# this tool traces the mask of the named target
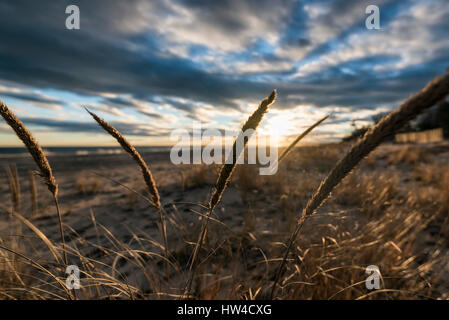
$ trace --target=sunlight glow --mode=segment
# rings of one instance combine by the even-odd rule
[[[265,133],[277,139],[282,140],[286,137],[290,135],[295,133],[295,124],[292,118],[289,114],[280,114],[275,116],[268,119],[267,124],[264,129]]]

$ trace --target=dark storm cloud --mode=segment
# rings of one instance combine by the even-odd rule
[[[126,99],[122,97],[115,97],[111,98],[107,97],[109,98],[103,98],[102,102],[107,103],[119,105],[129,107],[135,107],[135,103],[132,101],[128,99]]]
[[[282,23],[282,18],[289,18],[288,11],[296,1],[280,0],[274,2],[271,0],[223,0],[219,1],[201,0],[181,0],[177,2],[190,10],[198,11],[203,20],[201,23],[218,25],[225,31],[231,34],[235,34],[237,32],[241,32],[247,29],[251,19],[245,19],[244,17],[256,16],[265,21],[272,23]]]
[[[104,105],[108,106],[115,105],[113,106],[132,108],[137,110],[141,113],[151,117],[162,117],[154,112],[149,112],[145,107],[141,101],[135,101],[129,98],[121,97],[107,97],[100,100]],[[193,101],[180,100],[175,98],[169,97],[165,97],[157,96],[148,98],[146,102],[150,102],[156,105],[167,104],[176,109],[188,112],[189,113],[193,111],[197,105]]]
[[[56,131],[65,132],[81,132],[100,133],[104,134],[104,131],[100,128],[96,122],[83,122],[60,120],[56,120],[44,118],[31,118],[25,117],[20,119],[27,125],[31,125],[39,127],[44,127],[52,129]],[[161,134],[161,133],[151,129],[152,128],[140,128],[134,123],[112,122],[110,123],[115,127],[122,133],[126,135],[130,135],[141,136],[141,135],[154,136]]]
[[[388,63],[394,63],[401,56],[373,54],[328,66],[299,78],[289,77],[294,73],[297,60],[287,49],[298,50],[295,54],[306,59],[318,59],[322,54],[334,52],[336,44],[347,40],[350,35],[364,28],[364,9],[369,3],[381,6],[383,27],[387,27],[410,1],[399,2],[386,0],[364,1],[285,1],[281,2],[248,0],[207,1],[203,0],[153,1],[133,0],[127,1],[113,0],[103,1],[73,0],[47,1],[18,0],[0,3],[0,42],[7,45],[0,46],[0,80],[43,89],[58,89],[96,97],[101,93],[112,93],[119,96],[112,98],[99,97],[102,104],[131,108],[157,119],[157,114],[140,106],[138,101],[156,104],[168,104],[195,117],[195,110],[205,104],[223,108],[240,109],[235,100],[257,102],[277,87],[279,95],[274,108],[288,109],[303,103],[319,107],[336,105],[355,109],[398,103],[448,67],[446,48],[432,50],[433,57],[425,63],[390,72],[379,72],[374,67]],[[158,25],[182,14],[182,10],[188,12],[198,28],[199,43],[190,42],[192,37],[181,38],[185,27],[166,24],[162,30],[157,29]],[[291,63],[291,68],[243,72],[225,72],[235,62],[274,64]],[[65,26],[65,7],[70,4],[78,5],[81,12],[81,30],[67,30]],[[65,125],[29,119],[33,124],[51,127],[66,131],[93,130],[91,125],[84,126],[78,123],[69,123]],[[214,68],[214,62],[203,62],[193,59],[207,53],[217,58],[217,66],[223,57],[227,64]],[[17,98],[33,102],[58,103],[47,101],[42,97],[15,93]],[[447,21],[431,30],[441,39],[448,36]],[[215,47],[221,43],[235,44],[243,45],[224,53]],[[310,5],[320,5],[326,9],[311,20]],[[168,49],[175,49],[177,45],[186,45],[188,55],[177,55]],[[155,22],[148,13],[156,15],[161,19]],[[200,42],[209,36],[210,44]],[[252,32],[261,32],[252,38]],[[272,48],[275,41],[279,47]],[[277,36],[278,40],[268,40]]]
[[[141,110],[139,110],[140,113],[152,118],[161,119],[164,117],[159,114],[154,112],[150,112]]]
[[[74,31],[65,29],[65,7],[69,1],[18,1],[13,3],[3,4],[0,13],[0,41],[9,45],[0,47],[0,78],[41,88],[54,88],[88,94],[100,92],[130,93],[142,99],[147,99],[155,95],[176,96],[233,107],[232,98],[248,98],[260,92],[266,92],[267,85],[255,84],[243,79],[231,79],[223,75],[208,73],[197,68],[188,60],[171,56],[161,56],[159,49],[146,47],[152,42],[145,43],[145,39],[128,37],[113,22],[118,17],[133,19],[136,12],[122,12],[123,1],[108,1],[108,5],[100,5],[100,1],[74,1],[79,5],[82,17],[80,30]],[[137,52],[129,49],[130,44],[145,48]],[[124,7],[133,8],[133,0]]]
[[[59,105],[63,103],[61,100],[50,97],[47,97],[36,93],[28,92],[24,92],[4,91],[0,91],[0,94],[3,96],[14,98],[26,101],[38,103],[51,104],[55,104]]]
[[[65,121],[57,120],[42,118],[30,118],[26,117],[21,119],[25,125],[30,125],[39,126],[57,129],[61,131],[70,132],[99,132],[99,126],[95,123],[90,123],[71,121]]]

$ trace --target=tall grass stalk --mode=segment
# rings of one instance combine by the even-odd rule
[[[13,206],[13,211],[17,211],[16,212],[20,211],[20,189],[18,177],[17,173],[17,169],[10,165],[11,166],[6,166],[5,169],[8,179],[10,187],[11,198]]]
[[[97,115],[86,108],[85,109],[101,127],[108,133],[115,138],[122,148],[131,156],[141,169],[141,172],[148,189],[148,191],[151,197],[151,203],[158,210],[160,221],[161,227],[160,227],[162,236],[164,243],[167,268],[167,276],[169,279],[169,263],[168,259],[169,259],[168,243],[166,225],[164,214],[161,206],[160,197],[157,186],[149,167],[140,154],[131,143],[129,143],[123,135],[114,127],[103,119],[97,116]]]
[[[31,197],[32,210],[31,217],[36,217],[38,213],[38,202],[37,191],[34,174],[32,171],[28,171],[29,184]]]
[[[103,119],[97,116],[97,115],[86,108],[85,109],[101,127],[113,137],[114,137],[123,149],[131,156],[141,169],[142,175],[147,186],[149,192],[152,198],[152,203],[155,208],[159,210],[161,208],[160,197],[155,181],[151,172],[147,164],[143,159],[140,154],[126,139],[118,130]]]
[[[53,198],[57,212],[59,226],[64,255],[64,261],[67,266],[68,262],[63,229],[62,220],[58,199],[58,186],[55,179],[50,165],[45,154],[35,138],[32,135],[22,122],[12,113],[4,103],[0,101],[0,113],[9,126],[14,130],[16,134],[23,142],[39,169],[38,175],[42,177],[53,197]]]
[[[238,151],[237,144],[237,140],[234,142],[232,151],[225,163],[221,168],[211,197],[209,203],[208,213],[204,220],[201,232],[195,246],[189,270],[190,274],[185,291],[184,296],[189,297],[191,292],[191,288],[195,277],[197,266],[197,257],[202,248],[202,245],[205,239],[207,231],[208,223],[216,205],[218,204],[230,180],[238,160],[250,137],[245,135],[244,138],[243,148]],[[256,110],[248,119],[242,128],[242,133],[244,133],[248,130],[256,130],[264,115],[270,106],[276,99],[276,90],[273,90],[271,94],[262,101]],[[241,138],[240,135],[237,139]]]
[[[291,151],[300,140],[301,140],[310,133],[313,129],[319,125],[328,118],[329,118],[330,115],[326,115],[326,116],[322,118],[316,122],[302,133],[287,147],[279,157],[278,163],[280,163]]]
[[[449,71],[444,75],[436,78],[429,83],[421,91],[410,97],[400,105],[398,109],[387,115],[363,136],[335,166],[318,188],[303,210],[295,228],[288,241],[284,256],[277,269],[274,280],[271,293],[271,298],[275,296],[276,289],[291,249],[300,231],[306,217],[313,214],[318,207],[323,203],[330,194],[334,187],[339,184],[346,175],[366,156],[380,144],[411,120],[427,109],[433,106],[449,94]]]

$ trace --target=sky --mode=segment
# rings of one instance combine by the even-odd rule
[[[449,4],[447,0],[348,0],[281,1],[265,0],[165,0],[155,1],[133,0],[70,0],[10,1],[0,0],[0,98],[25,124],[43,146],[62,146],[115,145],[115,141],[104,133],[82,107],[87,107],[114,125],[136,145],[168,145],[171,132],[176,129],[192,128],[193,122],[200,121],[203,128],[237,130],[263,99],[277,88],[278,98],[261,125],[261,130],[279,136],[286,143],[323,116],[332,113],[332,117],[315,130],[304,143],[336,142],[352,130],[351,123],[361,126],[370,123],[373,115],[390,111],[436,76],[449,69]],[[21,146],[20,142],[4,122],[0,120],[0,146]],[[66,28],[66,6],[77,5],[80,11],[80,30]],[[377,5],[380,11],[380,29],[366,29],[367,5]]]

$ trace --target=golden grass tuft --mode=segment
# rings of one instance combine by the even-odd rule
[[[159,192],[152,174],[147,164],[143,159],[140,154],[126,139],[118,130],[101,118],[86,108],[85,109],[103,129],[116,139],[122,148],[131,156],[141,169],[141,172],[148,189],[153,205],[157,210],[159,214],[161,234],[164,242],[164,247],[167,269],[167,278],[169,278],[169,263],[168,265],[169,254],[166,224],[164,214],[161,205]]]
[[[232,152],[229,156],[230,157],[222,167],[221,169],[211,197],[209,203],[209,210],[213,211],[215,207],[219,202],[221,198],[223,193],[227,186],[231,178],[233,170],[236,167],[237,161],[241,154],[237,154],[237,144],[238,143],[234,142]],[[276,90],[272,90],[274,91],[266,98],[262,101],[257,109],[248,119],[242,128],[242,132],[245,132],[251,129],[255,131],[261,121],[263,116],[268,110],[269,106],[273,103],[276,98]],[[249,138],[245,136],[244,141],[244,145],[245,147]],[[240,150],[241,153],[244,150]]]
[[[399,108],[386,116],[364,135],[362,139],[356,144],[351,149],[336,165],[319,187],[304,209],[295,229],[287,243],[287,246],[284,257],[281,262],[275,276],[271,296],[273,299],[275,293],[276,287],[292,246],[297,237],[306,216],[313,214],[318,207],[322,204],[329,195],[335,186],[340,183],[345,176],[366,156],[382,142],[386,139],[391,136],[408,122],[417,116],[426,109],[431,107],[443,99],[449,92],[449,71],[443,76],[437,77],[418,93],[412,96],[402,103]]]
[[[328,118],[330,117],[330,115],[326,115],[326,116],[322,118],[316,122],[302,133],[287,147],[279,157],[278,163],[279,162],[280,163],[283,159],[287,157],[287,156],[291,151],[297,144],[297,143],[310,133],[312,130],[323,122]]]
[[[137,163],[141,170],[142,175],[147,186],[149,192],[151,196],[154,207],[159,210],[161,209],[160,196],[157,188],[156,183],[150,170],[147,164],[143,159],[140,154],[126,139],[118,130],[97,115],[86,108],[86,110],[102,128],[118,141],[120,145],[134,160]]]
[[[37,191],[34,174],[32,171],[29,171],[28,174],[30,191],[31,197],[32,211],[31,215],[32,217],[36,217],[38,213],[38,200]]]
[[[54,177],[49,163],[42,149],[36,140],[21,121],[9,110],[7,106],[0,101],[0,113],[9,126],[14,130],[16,134],[22,141],[28,150],[30,154],[33,158],[40,170],[39,174],[44,180],[47,186],[51,193],[57,196],[58,192],[58,186]]]
[[[165,247],[137,227],[138,234],[131,232],[123,242],[91,215],[95,232],[88,236],[72,228],[72,247],[63,250],[79,260],[83,276],[83,285],[78,294],[86,299],[190,298],[195,284],[195,297],[210,299],[257,299],[271,296],[282,299],[339,299],[444,297],[448,290],[438,270],[443,270],[449,256],[446,251],[449,226],[449,171],[438,161],[422,164],[424,158],[414,156],[423,150],[401,152],[391,163],[415,165],[394,166],[395,174],[376,172],[374,165],[378,159],[372,159],[372,165],[353,170],[362,159],[402,125],[449,92],[449,79],[447,75],[429,84],[424,90],[409,99],[372,129],[334,166],[336,159],[348,149],[348,144],[301,148],[285,158],[298,140],[280,157],[288,162],[277,175],[251,179],[254,168],[236,167],[238,155],[234,144],[231,164],[222,165],[208,205],[174,202],[164,207],[173,212],[168,218],[177,236],[173,238],[176,245],[169,260],[167,238],[163,231]],[[62,298],[64,292],[71,298],[63,280],[50,272],[46,264],[41,264],[42,252],[35,251],[32,259],[0,239],[0,296],[8,298]],[[146,181],[152,200],[129,188],[133,195],[140,195],[159,209],[162,225],[164,223],[158,190],[147,165],[136,151],[115,128],[89,111],[94,118],[139,164],[142,171],[148,170]],[[212,215],[233,176],[246,210],[228,225]],[[364,286],[366,265],[374,263],[382,269],[382,289],[367,293]],[[32,237],[23,235],[22,240],[41,238],[55,259],[59,259],[59,249],[30,221],[16,212],[15,217],[35,233]],[[244,125],[244,129],[256,128],[275,97],[274,91],[259,107]],[[210,167],[203,167],[192,177],[198,185],[209,184]],[[202,217],[202,225],[193,223],[183,206],[193,205],[205,209],[204,214],[191,208],[190,212]],[[325,213],[314,214],[335,189],[335,201],[328,202]],[[202,245],[213,248],[202,262],[199,258]],[[174,278],[180,286],[170,285],[169,265],[177,273]],[[186,176],[182,175],[182,188],[188,191],[190,179],[186,170]],[[207,261],[208,272],[195,277],[197,269]],[[290,235],[286,249],[279,239],[282,234]],[[167,277],[163,276],[161,261],[167,261]],[[295,243],[300,230],[308,234]],[[153,251],[165,248],[166,256]],[[410,190],[397,183],[409,182]],[[149,286],[138,288],[145,279]],[[190,272],[185,284],[184,272]],[[140,272],[134,283],[135,270]],[[28,269],[24,268],[20,261],[27,263]],[[57,184],[53,196],[56,202]],[[297,211],[303,212],[298,220]],[[279,283],[280,293],[275,295]],[[281,278],[285,267],[287,274]],[[402,176],[403,171],[411,177]]]
[[[21,211],[20,210],[20,196],[21,196],[19,179],[17,169],[18,168],[14,165],[9,165],[11,166],[6,166],[5,170],[9,181],[10,190],[12,203],[13,203],[13,210],[17,212]]]
[[[61,241],[63,245],[64,255],[66,265],[68,262],[65,250],[65,242],[61,215],[58,200],[58,186],[55,179],[50,165],[45,154],[35,138],[32,135],[22,122],[12,113],[4,103],[0,101],[0,113],[9,126],[14,130],[16,134],[22,141],[33,158],[40,171],[38,173],[44,180],[50,192],[52,193],[56,208],[59,222]]]
[[[190,270],[191,274],[187,283],[185,292],[185,296],[189,297],[190,296],[192,284],[195,276],[197,265],[197,257],[206,236],[208,223],[214,209],[219,202],[225,190],[231,179],[232,174],[237,164],[237,161],[241,155],[241,153],[247,144],[249,137],[245,136],[242,150],[237,150],[237,140],[240,136],[233,142],[233,147],[231,153],[225,163],[221,168],[210,199],[208,213],[203,224],[202,230],[195,246],[190,266]],[[271,94],[262,101],[254,113],[250,116],[241,129],[242,133],[244,133],[248,130],[256,130],[264,115],[270,106],[276,99],[276,90],[273,90]]]

